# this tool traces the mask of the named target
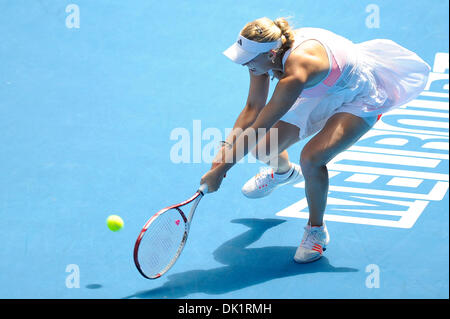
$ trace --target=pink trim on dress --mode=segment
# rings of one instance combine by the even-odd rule
[[[330,73],[327,78],[323,81],[324,84],[330,87],[334,85],[342,73],[336,61],[334,54],[330,52],[330,53],[332,57],[332,69]]]
[[[331,70],[326,78],[311,88],[307,88],[302,91],[301,95],[305,97],[318,97],[323,95],[327,92],[330,87],[334,85],[342,73],[338,65],[332,52],[328,51],[332,59],[332,63]]]

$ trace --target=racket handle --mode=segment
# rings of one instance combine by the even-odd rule
[[[199,191],[203,193],[204,194],[205,192],[206,194],[208,190],[208,186],[205,182],[203,185],[202,183],[198,190]]]

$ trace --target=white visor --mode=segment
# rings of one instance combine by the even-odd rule
[[[281,47],[282,43],[282,39],[272,42],[258,42],[250,40],[246,38],[239,34],[237,41],[231,46],[226,50],[222,53],[234,62],[239,64],[243,64],[248,62],[254,58],[261,53],[268,52],[273,49]]]

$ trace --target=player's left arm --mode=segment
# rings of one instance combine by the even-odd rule
[[[220,169],[226,172],[237,162],[243,158],[248,152],[256,146],[258,142],[274,125],[292,106],[303,89],[308,77],[308,70],[299,69],[298,71],[284,77],[279,81],[269,102],[261,111],[251,126],[246,129],[238,138],[232,148],[227,153],[225,157],[225,163],[222,163]],[[255,138],[248,138],[255,135]]]
[[[283,78],[279,81],[272,97],[267,105],[263,109],[250,127],[257,132],[264,128],[263,135],[265,135],[270,128],[274,126],[275,123],[279,121],[284,114],[290,109],[303,89],[305,81],[299,76],[292,75]],[[263,137],[257,135],[257,139]]]
[[[256,146],[258,142],[292,106],[301,93],[308,80],[314,77],[323,71],[323,64],[320,58],[305,51],[294,52],[287,59],[285,66],[285,75],[280,79],[268,104],[264,107],[250,127],[242,133],[233,146],[233,148],[227,151],[225,163],[222,164],[220,168],[226,172],[237,162],[243,158],[246,154]],[[254,139],[247,137],[253,134],[257,137]]]
[[[288,58],[285,65],[285,75],[278,83],[270,100],[267,105],[263,108],[251,126],[241,133],[231,148],[225,150],[223,161],[204,175],[201,180],[201,183],[207,183],[209,187],[209,192],[214,192],[219,188],[225,173],[238,162],[247,155],[249,151],[256,147],[257,143],[292,106],[301,93],[310,76],[315,75],[318,69],[316,61],[307,56],[303,55],[292,59]]]

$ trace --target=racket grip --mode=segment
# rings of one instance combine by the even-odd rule
[[[198,190],[199,191],[203,193],[207,193],[208,191],[208,186],[205,182],[203,185],[202,183]]]

